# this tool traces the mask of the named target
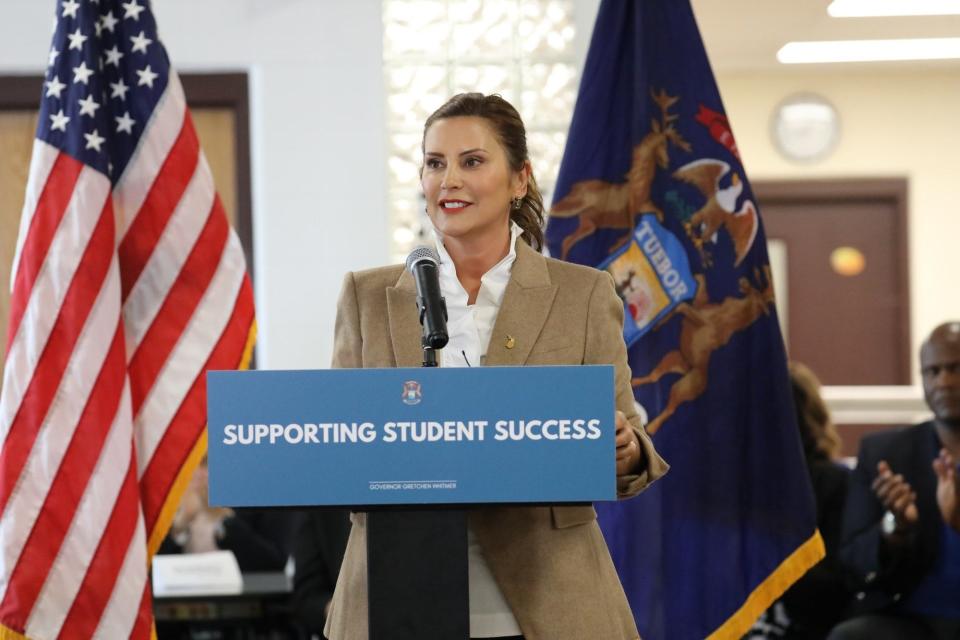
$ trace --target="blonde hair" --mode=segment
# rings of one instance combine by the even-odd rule
[[[841,439],[831,419],[826,405],[820,393],[821,383],[814,373],[806,366],[798,362],[789,362],[789,371],[794,399],[798,426],[807,459],[834,459],[840,453]]]

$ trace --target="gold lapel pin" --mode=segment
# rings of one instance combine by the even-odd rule
[[[513,336],[507,335],[505,343],[505,347],[508,349],[513,349],[515,346],[516,342]]]

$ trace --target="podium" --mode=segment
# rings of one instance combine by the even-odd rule
[[[292,371],[217,371],[208,373],[209,496],[211,505],[237,507],[346,507],[367,513],[367,552],[370,640],[448,640],[469,637],[469,596],[467,566],[467,510],[488,505],[580,503],[616,499],[613,366],[572,366],[568,367],[489,367],[454,369],[384,369]]]
[[[467,558],[467,512],[462,509],[389,509],[369,512],[367,516],[367,539],[369,640],[440,640],[469,638],[469,604]]]

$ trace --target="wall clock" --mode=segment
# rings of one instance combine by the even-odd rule
[[[824,97],[810,93],[803,93],[789,96],[779,103],[774,112],[771,125],[771,135],[776,149],[787,159],[798,162],[813,162],[827,157],[836,147],[840,137],[840,123],[837,111]]]

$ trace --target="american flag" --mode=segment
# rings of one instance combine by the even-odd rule
[[[147,0],[62,0],[56,3],[55,31],[48,62],[11,283],[12,291],[0,417],[0,637],[57,638],[149,638],[153,626],[147,564],[166,533],[184,486],[205,449],[205,370],[243,367],[249,359],[255,332],[252,292],[240,243],[228,224],[186,106],[181,85],[158,38],[155,21]]]

